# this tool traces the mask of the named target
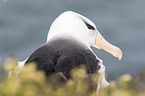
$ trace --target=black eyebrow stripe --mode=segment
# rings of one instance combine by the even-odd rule
[[[96,30],[95,29],[95,28],[89,24],[88,23],[84,23],[87,25],[88,29]]]
[[[95,29],[95,28],[89,24],[84,20],[81,18],[82,20],[86,25],[88,29],[96,30]]]

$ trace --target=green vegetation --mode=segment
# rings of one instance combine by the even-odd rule
[[[92,82],[94,82],[95,88],[90,86],[87,79],[85,68],[81,66],[79,69],[76,69],[72,71],[72,80],[68,80],[67,84],[62,84],[58,83],[57,78],[55,76],[50,79],[47,79],[45,76],[44,72],[36,70],[36,65],[32,63],[27,65],[22,69],[21,73],[16,76],[12,73],[11,76],[4,81],[0,83],[0,96],[97,96],[96,91],[97,83],[97,75],[93,75],[92,78]],[[110,86],[100,90],[99,94],[101,94],[98,96],[145,96],[145,89],[142,87],[138,92],[136,89],[137,85],[137,79],[133,80],[131,76],[128,74],[124,74],[126,75],[121,76],[118,81],[119,82],[119,86],[118,88],[115,81],[110,81]],[[4,67],[7,72],[10,70],[14,70],[17,64],[16,60],[9,59],[8,62],[7,60]],[[145,85],[141,85],[144,86],[145,86]],[[1,76],[1,72],[0,74]]]

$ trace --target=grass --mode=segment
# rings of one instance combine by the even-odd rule
[[[8,78],[4,79],[6,80],[2,82],[0,82],[0,96],[99,96],[96,94],[97,82],[97,75],[94,75],[90,78],[92,78],[93,85],[96,87],[90,87],[90,84],[86,78],[86,71],[84,67],[81,67],[72,71],[72,78],[74,79],[68,80],[67,84],[62,84],[58,83],[57,78],[55,76],[48,80],[44,74],[44,72],[42,71],[38,71],[36,70],[36,66],[33,62],[32,64],[29,64],[24,67],[21,72],[17,77],[13,74]],[[118,78],[119,86],[117,86],[115,81],[110,81],[110,86],[100,90],[99,95],[100,96],[144,96],[145,94],[145,87],[142,87],[138,86],[139,78],[133,78],[128,74],[126,74]],[[17,64],[16,60],[12,59],[10,59],[5,62],[4,67],[7,72],[10,70],[14,70]],[[143,83],[140,85],[145,86],[145,84]],[[141,82],[144,82],[144,79],[140,79],[143,81]],[[145,76],[145,75],[141,75],[141,76]],[[0,75],[2,74],[1,72]]]

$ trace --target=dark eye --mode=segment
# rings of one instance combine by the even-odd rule
[[[88,29],[95,30],[95,28],[83,20],[86,25]]]
[[[89,24],[84,20],[81,18],[82,20],[86,25],[88,29],[95,30],[95,28]]]
[[[85,23],[86,24],[88,29],[95,30],[95,28],[89,24]]]

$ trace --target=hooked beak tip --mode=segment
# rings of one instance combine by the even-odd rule
[[[117,56],[116,56],[119,60],[119,62],[122,58],[123,53],[122,52],[120,48],[117,48]]]

